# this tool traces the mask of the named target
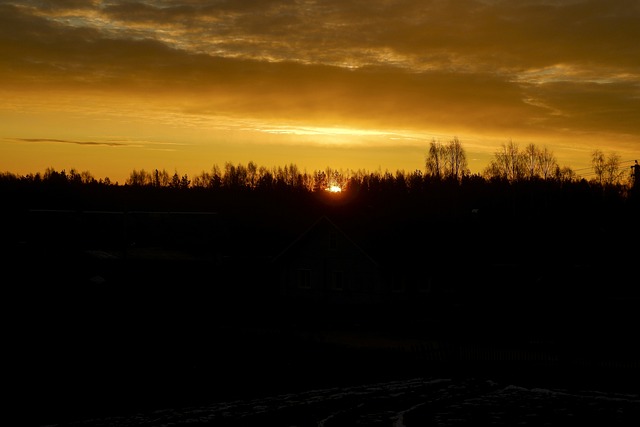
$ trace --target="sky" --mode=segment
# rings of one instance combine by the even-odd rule
[[[268,168],[293,164],[308,172],[327,168],[374,171],[422,170],[430,141],[447,142],[457,136],[465,150],[471,172],[480,174],[502,145],[512,141],[522,149],[529,144],[552,151],[560,165],[584,172],[595,149],[619,155],[622,162],[640,158],[640,0],[286,0],[114,0],[0,1],[0,171],[23,175],[52,169],[89,171],[93,176],[123,183],[133,170],[160,170],[192,176],[211,171],[213,165],[257,163]]]

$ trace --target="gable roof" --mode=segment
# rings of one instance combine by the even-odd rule
[[[277,255],[272,259],[275,264],[301,244],[305,240],[316,230],[325,225],[327,225],[338,233],[351,245],[355,248],[370,262],[378,266],[378,263],[369,254],[338,226],[325,215],[324,215],[319,218],[318,219]]]

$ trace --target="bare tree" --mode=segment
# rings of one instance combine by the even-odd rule
[[[258,178],[257,186],[263,190],[272,188],[275,181],[274,176],[271,170],[264,166],[260,166],[258,172],[259,177]]]
[[[125,182],[126,184],[131,185],[137,186],[152,185],[154,181],[154,179],[150,173],[148,173],[144,169],[138,170],[133,170],[130,174],[129,178]]]
[[[152,181],[152,185],[156,187],[166,187],[170,186],[171,182],[171,179],[167,171],[164,168],[161,172],[157,169],[154,170]]]
[[[606,156],[601,150],[597,149],[592,152],[592,165],[595,175],[595,179],[602,185],[614,185],[620,183],[623,177],[624,173],[620,165],[621,164],[620,157],[617,153],[613,152]]]
[[[539,168],[540,176],[545,180],[551,177],[554,170],[558,167],[555,157],[552,152],[548,150],[546,146],[541,150],[537,150],[537,161]]]
[[[450,178],[459,181],[461,178],[469,173],[467,162],[466,155],[461,143],[457,137],[454,137],[447,145],[444,150],[445,156],[445,175]]]
[[[528,178],[532,179],[539,176],[539,171],[538,154],[537,156],[538,150],[534,143],[529,143],[525,148],[523,155],[523,161],[526,166],[526,170]]]
[[[222,178],[222,183],[225,188],[234,188],[240,185],[236,171],[236,167],[230,162],[225,162],[224,168],[224,172]]]
[[[484,175],[490,178],[502,178],[511,181],[516,181],[525,176],[526,164],[525,154],[520,153],[517,143],[516,145],[511,139],[508,143],[502,144],[501,149],[495,153],[494,158],[484,170]]]
[[[211,173],[211,177],[209,185],[210,188],[214,188],[219,189],[222,185],[222,172],[220,168],[216,163],[212,167]]]
[[[219,166],[215,163],[212,168],[211,172],[207,172],[203,171],[201,174],[194,177],[192,183],[192,187],[209,188],[221,188],[222,176]]]
[[[502,167],[496,159],[492,159],[483,171],[483,176],[489,179],[496,178],[506,178],[504,171]]]
[[[235,181],[238,187],[248,187],[248,170],[246,166],[240,163],[239,162],[236,166],[235,171],[236,175],[236,179]]]
[[[564,182],[570,182],[576,179],[577,178],[577,174],[569,167],[564,165],[561,169],[559,166],[556,166],[554,174],[557,181]]]
[[[249,161],[247,165],[247,183],[250,188],[255,188],[257,184],[258,176],[258,166],[253,161]]]
[[[612,185],[619,184],[623,178],[624,172],[621,168],[620,163],[621,163],[620,156],[615,152],[608,155],[605,165],[605,185]]]
[[[179,188],[182,189],[186,189],[190,187],[191,182],[189,179],[187,174],[185,174],[181,176],[179,184]]]
[[[314,191],[321,191],[327,188],[328,186],[328,180],[327,175],[325,171],[317,170],[314,173],[313,182],[314,180]]]
[[[605,165],[605,155],[601,150],[597,149],[592,152],[592,164],[593,170],[595,174],[595,179],[601,184],[603,184]]]
[[[327,179],[327,188],[335,186],[340,187],[341,189],[345,188],[346,184],[348,180],[348,173],[347,173],[341,169],[340,170],[331,168],[332,167],[326,167],[325,172]]]
[[[439,179],[443,178],[444,174],[444,167],[445,147],[438,141],[434,138],[430,143],[428,152],[426,156],[425,163],[426,175]]]
[[[293,163],[289,163],[288,168],[286,165],[284,170],[285,172],[287,185],[292,188],[294,188],[298,183],[299,178],[300,174],[299,169],[297,165]]]
[[[552,152],[545,147],[541,149],[531,142],[526,147],[522,154],[523,170],[524,176],[528,177],[528,179],[540,178],[547,179],[551,177],[557,165],[555,158]]]

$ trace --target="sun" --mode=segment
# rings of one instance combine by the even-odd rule
[[[338,193],[342,191],[341,187],[336,185],[333,185],[328,188],[327,187],[327,191],[334,193]]]

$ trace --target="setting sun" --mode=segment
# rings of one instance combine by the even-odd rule
[[[342,191],[341,187],[340,187],[336,185],[333,185],[326,189],[330,192],[334,193],[338,193]]]

